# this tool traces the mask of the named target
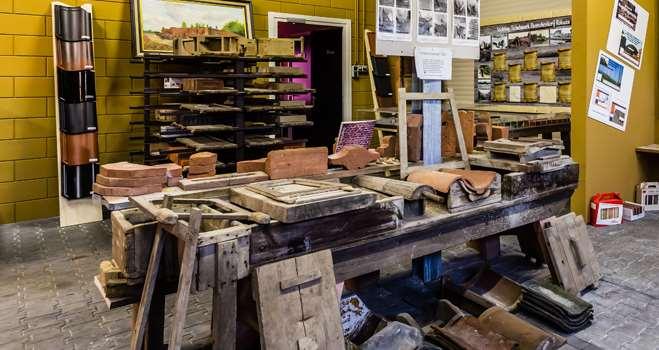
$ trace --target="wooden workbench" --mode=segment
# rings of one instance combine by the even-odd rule
[[[250,269],[277,261],[318,251],[328,249],[332,251],[335,273],[337,282],[407,263],[414,259],[438,253],[443,250],[475,240],[495,236],[501,233],[569,212],[570,198],[577,186],[579,167],[574,164],[548,175],[516,173],[505,174],[503,178],[504,201],[461,212],[452,214],[435,202],[426,201],[423,215],[403,215],[395,227],[384,227],[380,229],[346,232],[347,223],[343,220],[326,219],[316,228],[309,227],[295,232],[285,232],[286,226],[270,229],[252,230],[250,241]],[[156,343],[161,340],[164,311],[164,301],[152,311],[149,320],[150,332],[156,332]],[[106,301],[111,308],[137,302],[137,298],[120,298]],[[141,287],[136,285],[134,295],[139,295]],[[530,184],[532,188],[520,186],[520,183]],[[358,218],[360,213],[353,213],[352,217]]]

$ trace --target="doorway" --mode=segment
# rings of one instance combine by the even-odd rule
[[[301,96],[297,98],[312,99],[314,107],[309,119],[314,122],[314,127],[305,131],[305,136],[309,139],[308,146],[325,146],[331,149],[342,121],[348,121],[352,119],[352,91],[350,67],[351,63],[350,20],[276,13],[269,13],[269,37],[291,38],[304,37],[306,62],[293,63],[293,66],[300,67],[307,77],[294,80],[316,91],[314,96]]]

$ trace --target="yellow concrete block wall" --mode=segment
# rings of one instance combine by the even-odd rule
[[[56,216],[58,212],[55,109],[52,50],[51,0],[0,0],[0,224]],[[139,81],[131,81],[128,76],[140,74],[142,67],[139,63],[132,63],[130,5],[129,0],[69,0],[63,2],[71,5],[92,4],[94,13],[95,62],[97,82],[97,105],[99,124],[99,145],[101,162],[129,160],[129,151],[141,149],[141,141],[130,140],[131,135],[142,135],[141,127],[130,125],[130,120],[140,120],[141,115],[128,107],[142,104],[140,97],[130,95],[131,89],[139,90]],[[364,64],[362,29],[356,26],[357,15],[368,29],[373,29],[375,20],[375,0],[359,0],[357,7],[354,0],[253,0],[255,31],[257,37],[267,37],[267,13],[271,11],[339,18],[352,19],[353,51],[352,62]],[[367,78],[353,80],[354,109],[370,107],[368,92],[370,88]]]

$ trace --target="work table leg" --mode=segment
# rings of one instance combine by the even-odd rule
[[[216,257],[217,258],[215,287],[213,291],[212,338],[213,336],[213,350],[234,350],[236,346],[237,310],[237,293],[238,271],[238,253],[237,240],[217,244]]]

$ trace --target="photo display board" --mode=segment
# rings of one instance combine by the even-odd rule
[[[532,104],[543,104],[561,106],[569,106],[571,102],[571,46],[572,38],[571,15],[551,18],[501,24],[481,27],[479,43],[479,60],[475,66],[475,103]]]
[[[416,47],[435,47],[452,49],[454,58],[471,59],[478,59],[478,47],[480,32],[480,0],[376,0],[376,53],[381,55],[402,56],[414,56]]]

